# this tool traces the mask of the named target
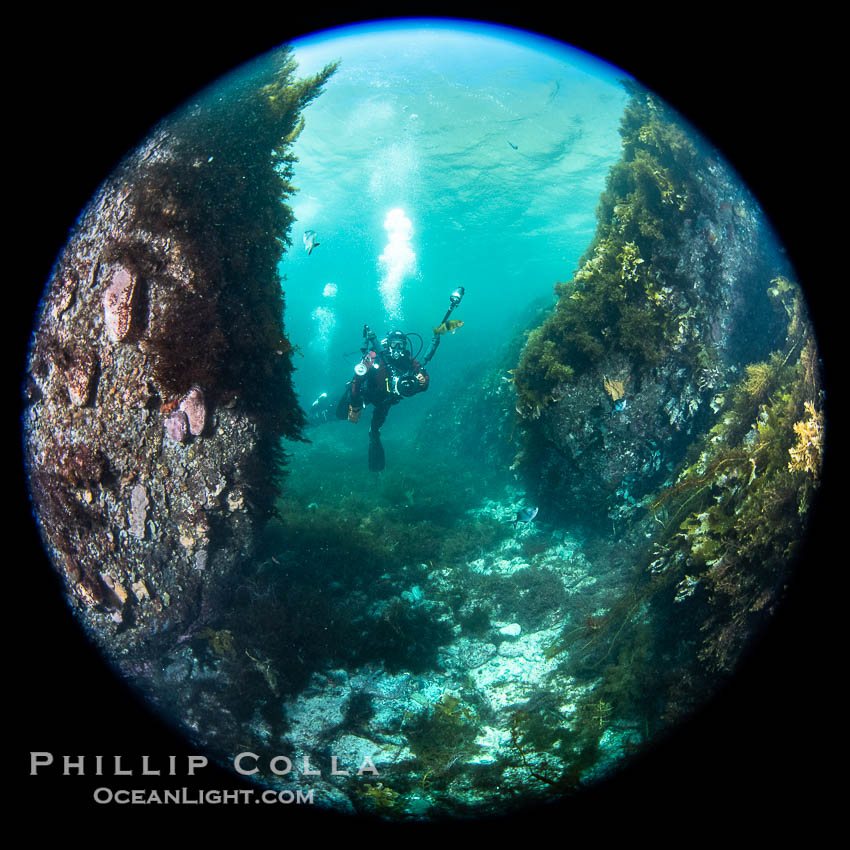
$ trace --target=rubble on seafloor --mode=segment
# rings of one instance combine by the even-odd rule
[[[434,664],[414,672],[376,660],[358,664],[316,666],[301,687],[288,693],[274,693],[269,683],[256,704],[266,708],[239,720],[211,695],[236,687],[233,664],[245,664],[223,649],[210,653],[205,646],[186,644],[175,653],[156,692],[171,694],[167,710],[184,718],[199,742],[226,762],[245,741],[250,742],[252,778],[270,787],[313,789],[324,803],[348,810],[426,818],[429,811],[503,812],[506,796],[544,799],[560,790],[541,781],[540,772],[556,778],[567,762],[523,748],[516,729],[521,717],[542,707],[567,730],[575,722],[579,701],[588,702],[599,677],[575,678],[564,670],[564,657],[556,648],[566,623],[603,607],[620,588],[621,576],[588,560],[580,537],[528,524],[468,564],[437,570],[424,563],[392,577],[381,599],[363,597],[361,604],[368,628],[377,628],[388,612],[400,606],[444,626],[447,637],[437,651]],[[615,761],[633,734],[599,728],[605,738],[598,766],[584,773],[584,782],[602,773],[605,760]],[[516,490],[511,501],[486,500],[478,512],[508,523],[523,501]],[[268,767],[272,753],[285,757],[276,762],[277,774]],[[459,607],[450,603],[462,590],[465,598]]]

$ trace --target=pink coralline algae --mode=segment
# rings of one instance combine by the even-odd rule
[[[181,410],[176,410],[167,417],[164,424],[167,435],[176,442],[184,442],[187,438],[189,427],[189,422],[185,413]]]
[[[193,387],[180,403],[179,410],[183,412],[188,420],[190,433],[194,436],[200,435],[203,431],[205,424],[206,411],[204,395],[199,387]]]
[[[105,292],[102,300],[104,312],[104,319],[107,332],[111,341],[118,342],[126,337],[130,329],[133,299],[136,288],[136,280],[125,267],[120,267],[112,277],[112,282]]]

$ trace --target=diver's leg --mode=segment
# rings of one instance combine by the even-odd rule
[[[370,427],[372,432],[378,433],[380,429],[383,425],[387,417],[390,405],[386,404],[379,404],[374,407],[374,409]]]
[[[389,405],[381,404],[383,405],[376,405],[374,409],[370,429],[370,439],[368,460],[370,471],[380,471],[384,469],[385,465],[385,453],[380,438],[380,429],[383,425],[386,419],[389,409]]]

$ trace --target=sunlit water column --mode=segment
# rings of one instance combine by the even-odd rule
[[[402,208],[394,208],[389,211],[383,223],[388,235],[388,242],[379,257],[379,264],[382,275],[379,285],[379,289],[385,309],[389,318],[395,320],[402,320],[402,289],[404,281],[416,272],[416,255],[412,247],[413,225]]]

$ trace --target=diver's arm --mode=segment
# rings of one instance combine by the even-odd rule
[[[419,392],[423,392],[427,390],[431,379],[425,369],[421,367],[417,360],[413,360],[413,372],[419,383]]]
[[[373,350],[364,355],[362,362],[366,368],[366,372],[361,375],[356,373],[352,381],[350,394],[351,400],[351,406],[356,410],[361,409],[364,405],[361,395],[365,392],[370,378],[371,368],[377,360],[377,352]]]
[[[349,397],[348,415],[347,416],[348,420],[354,423],[358,422],[363,406],[362,402],[360,399],[361,380],[358,375],[351,383],[351,387]]]

